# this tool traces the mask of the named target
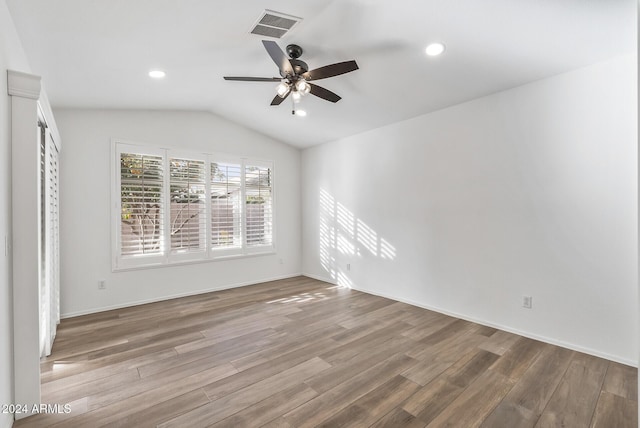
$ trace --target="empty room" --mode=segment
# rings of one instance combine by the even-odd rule
[[[0,0],[0,428],[21,427],[486,427],[638,427],[639,298],[638,293],[638,2],[634,0],[289,0],[226,2],[199,0]]]

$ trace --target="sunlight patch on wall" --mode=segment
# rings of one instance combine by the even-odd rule
[[[320,220],[320,261],[323,268],[330,274],[331,278],[335,278],[335,272],[333,266],[335,266],[335,257],[330,253],[329,249],[334,247],[334,239],[335,229],[330,226],[327,218],[321,215]]]
[[[340,253],[347,255],[355,255],[355,248],[356,248],[351,239],[339,233],[337,241],[337,248]]]
[[[330,224],[329,220],[335,217],[334,211],[335,201],[333,197],[326,192],[320,192],[320,222],[319,226],[320,234],[320,261],[322,266],[329,274],[332,279],[335,279],[336,273],[334,268],[335,264],[335,257],[330,253],[329,248],[335,248],[336,232],[335,228]]]
[[[340,270],[338,270],[337,275],[336,282],[339,286],[347,288],[351,288],[353,287],[353,283],[352,282],[346,274],[346,273]]]
[[[396,256],[396,249],[393,245],[383,238],[370,226],[355,216],[353,212],[344,205],[336,200],[330,193],[321,188],[319,195],[319,254],[321,266],[327,273],[339,286],[351,288],[353,284],[349,267],[355,260],[355,256],[362,257],[366,253],[384,260],[394,260]]]
[[[380,239],[380,246],[379,253],[382,258],[391,260],[395,259],[396,255],[396,250],[394,246],[389,243],[384,239]]]
[[[351,239],[355,238],[354,237],[354,215],[343,205],[338,202],[337,205],[337,221],[338,225],[344,233],[347,236]]]
[[[377,236],[376,232],[372,229],[365,223],[359,219],[357,221],[357,241],[367,250],[373,255],[376,256],[378,255],[377,250]]]

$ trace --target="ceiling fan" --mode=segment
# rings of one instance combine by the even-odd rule
[[[224,77],[225,80],[237,81],[274,82],[279,81],[280,83],[277,87],[277,94],[271,102],[272,106],[280,105],[290,94],[294,103],[298,102],[303,96],[309,93],[328,101],[335,103],[339,101],[341,97],[329,90],[309,82],[336,76],[357,70],[359,65],[354,60],[337,63],[310,70],[305,62],[299,59],[303,52],[300,46],[291,43],[286,48],[289,59],[276,42],[263,40],[263,44],[268,53],[278,67],[281,77]],[[296,114],[294,108],[291,114]]]

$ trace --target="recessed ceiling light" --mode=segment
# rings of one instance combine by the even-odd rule
[[[164,71],[160,70],[152,70],[147,74],[151,77],[157,79],[165,78],[166,74]]]
[[[305,117],[307,114],[307,112],[303,110],[296,110],[295,114],[298,116],[303,117]]]
[[[441,54],[445,51],[445,47],[444,44],[440,43],[433,43],[429,45],[428,45],[426,49],[426,54],[430,56],[437,56]]]

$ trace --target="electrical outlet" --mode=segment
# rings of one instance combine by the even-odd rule
[[[522,307],[524,308],[531,309],[532,307],[532,296],[523,296],[522,303]]]
[[[101,290],[105,290],[106,288],[106,280],[99,280],[98,285],[98,289]]]
[[[350,271],[351,269],[351,264],[347,264],[346,267],[347,271]]]
[[[279,259],[279,264],[282,264],[280,265],[284,264],[284,262],[282,258]]]

